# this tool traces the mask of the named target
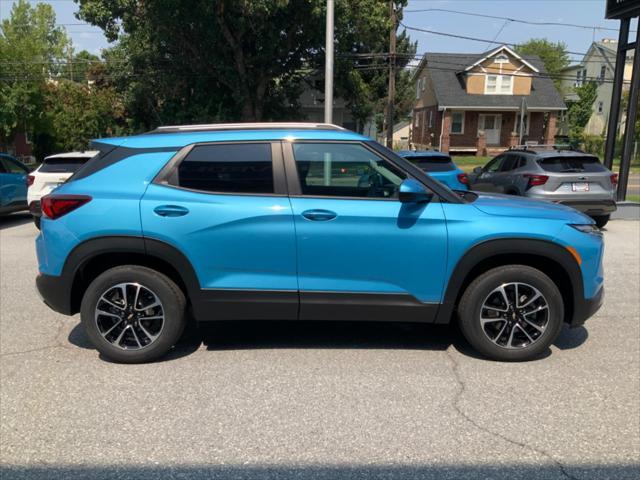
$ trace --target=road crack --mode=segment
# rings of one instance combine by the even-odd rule
[[[454,377],[459,387],[452,403],[455,411],[466,421],[480,431],[498,438],[506,442],[524,449],[526,449],[543,456],[549,459],[552,463],[556,465],[565,478],[572,480],[581,480],[568,472],[565,466],[548,452],[544,450],[510,438],[498,432],[496,432],[480,424],[464,411],[460,403],[467,389],[466,385],[460,373],[460,365],[451,354],[449,349],[445,353],[453,365],[451,369]]]

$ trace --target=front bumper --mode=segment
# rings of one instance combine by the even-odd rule
[[[70,291],[71,285],[68,284],[63,276],[55,276],[39,273],[36,279],[36,286],[39,294],[44,303],[56,312],[66,315],[71,315],[73,314],[70,302],[71,298]]]
[[[587,215],[607,215],[617,210],[615,201],[611,200],[581,200],[577,201],[571,200],[565,200],[556,202],[573,208]]]
[[[578,301],[574,306],[573,318],[571,319],[570,326],[573,328],[583,325],[587,319],[594,315],[601,307],[604,302],[604,286],[591,298],[587,299],[583,299],[583,301]]]

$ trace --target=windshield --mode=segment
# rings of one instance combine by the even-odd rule
[[[539,165],[545,170],[549,172],[561,173],[580,172],[589,172],[593,173],[600,172],[606,172],[607,170],[599,161],[597,157],[589,156],[560,156],[556,157],[549,157],[538,160]]]
[[[450,157],[443,155],[431,155],[427,156],[413,156],[406,158],[417,166],[417,167],[426,172],[441,172],[452,171],[456,169]]]

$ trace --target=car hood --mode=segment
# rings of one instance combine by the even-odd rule
[[[564,220],[569,223],[588,224],[594,223],[591,218],[576,210],[567,206],[555,203],[510,195],[496,194],[489,194],[473,192],[479,196],[472,204],[481,211],[490,215],[513,217],[519,217],[540,218]]]

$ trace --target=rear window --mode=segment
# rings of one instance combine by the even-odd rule
[[[412,163],[425,172],[438,172],[451,171],[457,169],[449,156],[427,156],[421,157],[417,156],[413,156],[408,158]]]
[[[67,158],[53,158],[45,159],[38,172],[47,173],[74,173],[91,158],[89,157],[69,157]]]
[[[539,165],[545,170],[549,172],[562,173],[591,172],[605,172],[606,168],[599,162],[598,158],[590,156],[560,156],[558,157],[549,157],[538,160]]]

